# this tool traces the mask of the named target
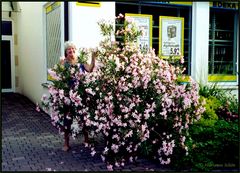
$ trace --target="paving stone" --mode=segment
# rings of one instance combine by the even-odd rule
[[[22,165],[19,169],[19,171],[31,171],[33,169],[28,165],[24,165],[23,167]]]
[[[24,157],[16,157],[11,159],[14,161],[19,160],[24,160],[26,158]]]
[[[35,112],[35,104],[33,103],[27,98],[22,95],[15,93],[2,93],[2,171],[81,171],[107,171],[106,164],[101,159],[100,154],[98,154],[93,157],[90,154],[89,149],[84,147],[82,134],[76,140],[70,139],[72,150],[68,152],[62,151],[63,141],[63,136],[59,135],[58,130],[51,123],[50,116],[42,112]],[[116,168],[116,172],[129,171],[160,171],[162,172],[171,171],[171,169],[163,167],[143,158],[141,158],[137,164],[127,163],[124,167]],[[103,142],[101,138],[99,138],[98,143],[99,144],[96,149],[98,153],[103,149]],[[227,171],[237,170],[236,168]]]
[[[133,171],[130,169],[122,169],[122,171]]]

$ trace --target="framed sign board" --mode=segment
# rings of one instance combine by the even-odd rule
[[[184,47],[184,18],[180,17],[173,17],[163,16],[159,16],[159,53],[160,57],[167,59],[170,56],[176,57],[180,57],[180,55],[183,55]]]
[[[137,26],[137,27],[143,31],[143,35],[138,38],[138,41],[140,48],[149,49],[151,46],[152,48],[152,15],[143,14],[139,14],[125,13],[126,18],[134,19],[133,20],[133,21]]]

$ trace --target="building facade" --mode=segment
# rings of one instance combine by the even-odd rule
[[[200,83],[209,84],[216,82],[223,88],[228,89],[232,89],[238,94],[239,75],[239,3],[235,2],[172,2],[144,1],[132,2],[128,1],[106,2],[90,1],[87,3],[79,2],[2,2],[2,56],[1,60],[2,68],[2,92],[18,92],[28,97],[34,102],[40,102],[41,95],[47,91],[43,84],[48,83],[47,70],[59,61],[59,57],[65,54],[63,46],[66,40],[70,40],[76,43],[78,47],[96,47],[102,38],[97,23],[103,19],[113,23],[116,15],[121,14],[135,18],[146,30],[146,37],[141,40],[154,49],[159,56],[168,55],[168,50],[177,50],[184,56],[186,69],[185,74],[192,77]],[[175,39],[176,44],[172,46]],[[177,45],[180,49],[175,49]]]

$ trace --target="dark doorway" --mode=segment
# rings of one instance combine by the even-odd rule
[[[11,75],[12,77],[11,70],[11,44],[10,40],[2,40],[1,43],[1,81],[2,89],[12,89],[12,84]]]

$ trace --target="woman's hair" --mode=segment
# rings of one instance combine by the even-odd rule
[[[66,57],[67,55],[66,54],[66,50],[70,47],[72,47],[76,49],[77,49],[75,44],[74,43],[70,41],[66,41],[64,44],[64,52]]]

